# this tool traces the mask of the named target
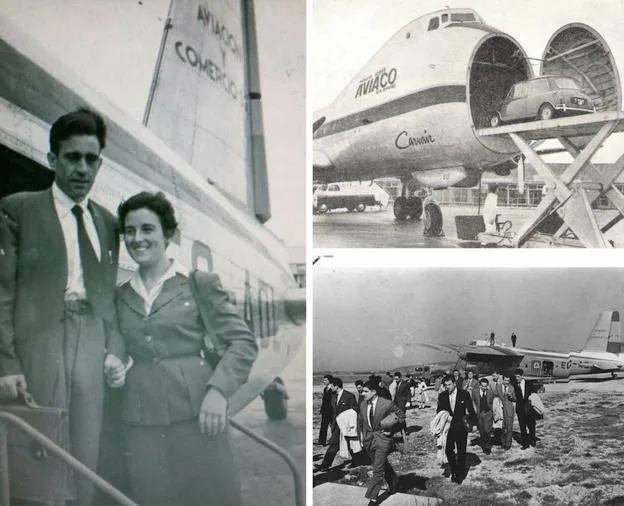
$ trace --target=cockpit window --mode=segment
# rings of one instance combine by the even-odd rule
[[[435,29],[439,28],[439,18],[437,17],[433,18],[431,18],[429,23],[428,30],[429,31],[435,30]]]
[[[454,22],[471,22],[475,21],[475,18],[473,14],[469,13],[453,13],[455,14],[451,14],[451,21]]]
[[[448,21],[448,14],[444,14],[441,16],[441,20],[443,24],[444,23]]]

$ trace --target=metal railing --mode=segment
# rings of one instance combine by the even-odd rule
[[[12,424],[45,447],[51,453],[63,461],[75,471],[91,482],[98,488],[124,506],[140,506],[117,489],[66,451],[22,419],[14,414],[0,410],[0,506],[10,506],[9,472],[7,432],[6,424]],[[302,479],[294,460],[285,450],[266,438],[229,417],[231,426],[267,448],[282,458],[288,465],[293,475],[295,498],[295,506],[304,506],[304,493]]]

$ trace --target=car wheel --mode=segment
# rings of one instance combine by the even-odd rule
[[[366,207],[366,205],[362,203],[359,203],[356,208],[357,212],[361,212],[365,211]]]
[[[548,103],[544,104],[540,107],[538,115],[540,120],[548,120],[553,118],[554,116],[555,111],[553,107]]]
[[[496,114],[491,118],[490,123],[491,127],[498,127],[500,124],[501,123],[500,118],[498,114]]]
[[[318,206],[318,212],[322,214],[327,213],[329,209],[327,205],[325,204],[320,204],[322,205]]]
[[[400,221],[405,220],[409,214],[409,210],[407,204],[407,198],[400,196],[395,199],[393,209],[395,218]]]

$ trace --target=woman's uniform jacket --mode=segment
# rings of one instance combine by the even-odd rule
[[[127,352],[135,361],[127,373],[126,384],[122,391],[121,417],[124,421],[142,425],[166,425],[194,418],[198,415],[204,395],[209,387],[216,388],[228,399],[246,380],[259,351],[255,338],[228,298],[217,275],[198,271],[195,278],[200,301],[195,302],[189,278],[179,273],[165,281],[161,292],[152,305],[150,312],[146,315],[144,301],[127,282],[117,289],[118,324],[125,341]],[[204,312],[209,315],[213,343],[227,347],[215,369],[203,355],[204,338],[207,334],[197,304],[204,304]]]

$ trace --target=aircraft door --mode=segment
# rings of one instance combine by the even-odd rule
[[[554,363],[550,361],[544,361],[542,367],[542,375],[546,377],[552,377],[553,375],[554,367]]]

